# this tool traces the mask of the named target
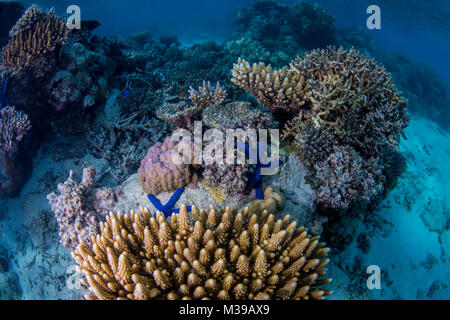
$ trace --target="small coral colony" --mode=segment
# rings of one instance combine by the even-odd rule
[[[5,197],[19,190],[26,179],[24,166],[48,132],[68,137],[80,135],[92,154],[108,161],[113,181],[118,185],[137,171],[140,187],[156,210],[138,208],[126,214],[112,212],[108,202],[120,201],[121,195],[112,188],[96,188],[95,169],[85,167],[80,183],[73,173],[46,197],[59,224],[61,244],[70,249],[83,277],[82,288],[87,299],[322,299],[331,294],[326,273],[328,248],[315,230],[297,225],[296,212],[286,212],[300,198],[286,197],[282,187],[271,184],[272,178],[260,174],[261,163],[247,161],[241,164],[176,162],[171,155],[183,142],[172,137],[174,129],[193,131],[196,120],[202,123],[202,130],[215,129],[223,134],[230,129],[279,129],[280,168],[276,175],[284,176],[285,185],[296,185],[296,174],[285,174],[294,165],[306,172],[306,183],[310,189],[314,215],[349,215],[355,212],[370,212],[394,186],[401,172],[398,144],[408,123],[407,104],[384,67],[365,52],[354,48],[357,42],[338,34],[332,17],[319,8],[303,3],[288,7],[272,1],[256,1],[251,8],[237,10],[237,31],[223,44],[208,42],[182,48],[175,37],[163,37],[154,41],[148,33],[135,34],[125,39],[99,37],[90,32],[98,26],[97,21],[83,21],[81,29],[68,30],[65,19],[34,5],[28,8],[11,29],[2,51],[0,134],[1,171],[0,192]],[[195,207],[189,198],[179,201],[181,194],[201,185],[217,205],[205,208]],[[167,204],[157,198],[163,192],[172,196]],[[203,143],[203,150],[213,150],[213,139]],[[226,205],[229,198],[238,199],[236,207]],[[281,16],[287,24],[278,24]]]

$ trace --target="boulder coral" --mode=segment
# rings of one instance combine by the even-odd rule
[[[183,163],[174,163],[172,155],[177,155],[184,157],[179,151],[179,146],[181,148],[184,141],[177,142],[167,137],[163,143],[159,142],[150,148],[141,163],[138,173],[139,181],[144,192],[148,194],[157,195],[163,192],[173,192],[191,183],[197,183],[198,177],[192,165],[192,159],[181,158]]]
[[[169,222],[159,211],[154,217],[147,209],[142,209],[140,215],[133,212],[125,215],[111,213],[100,226],[101,232],[92,238],[92,246],[82,242],[71,254],[79,265],[78,271],[84,275],[83,283],[89,288],[91,294],[85,296],[86,299],[117,300],[184,299],[249,299],[253,300],[282,299],[322,299],[332,292],[320,287],[330,282],[325,276],[329,248],[319,241],[319,236],[310,236],[304,227],[299,227],[286,216],[281,220],[275,221],[275,216],[266,212],[250,215],[247,208],[240,212],[229,208],[218,210],[211,207],[208,213],[192,207],[192,220],[185,206],[181,206],[179,214],[172,215]]]

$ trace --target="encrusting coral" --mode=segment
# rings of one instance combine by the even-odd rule
[[[39,58],[56,49],[58,45],[62,44],[66,40],[68,32],[65,21],[55,15],[53,8],[47,13],[41,11],[37,6],[32,5],[17,22],[10,32],[10,39],[8,43],[2,50],[2,64],[3,68],[10,72],[21,71],[37,63]]]
[[[211,207],[209,213],[192,207],[192,223],[185,205],[178,214],[172,215],[169,222],[159,211],[154,217],[147,209],[141,209],[141,215],[132,212],[126,215],[110,213],[106,222],[100,225],[101,233],[92,238],[92,247],[82,242],[71,255],[79,265],[78,271],[84,275],[83,282],[93,294],[84,296],[88,299],[134,299],[139,300],[162,299],[322,299],[332,292],[319,288],[331,281],[325,278],[328,248],[316,236],[312,237],[303,227],[297,228],[295,222],[289,223],[289,216],[275,222],[275,217],[266,212],[249,216],[248,209],[239,212],[228,208],[218,211]]]
[[[193,159],[179,159],[184,163],[174,163],[172,156],[177,154],[181,149],[181,144],[185,141],[177,142],[167,137],[163,143],[159,142],[149,149],[145,157],[141,162],[141,165],[138,171],[139,182],[146,194],[157,195],[162,192],[172,192],[191,183],[196,183],[198,178],[191,164]],[[180,157],[184,156],[180,153],[178,153]]]
[[[203,81],[203,84],[196,90],[191,86],[189,90],[189,97],[194,104],[204,107],[213,104],[219,104],[225,101],[227,94],[226,90],[222,87],[218,81],[215,88],[213,88],[210,82]]]

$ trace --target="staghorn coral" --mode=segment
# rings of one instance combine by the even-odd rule
[[[203,109],[202,116],[202,121],[204,125],[211,128],[224,129],[236,129],[240,128],[245,129],[266,129],[275,127],[275,122],[270,113],[265,112],[255,109],[250,109],[250,103],[244,102],[231,102],[231,103],[215,105],[210,105]]]
[[[8,155],[9,158],[13,160],[14,159],[19,147],[19,143],[23,140],[31,128],[31,123],[27,115],[20,111],[16,111],[14,107],[6,107],[0,110],[0,149],[4,150]]]
[[[39,59],[48,53],[53,51],[66,40],[68,32],[64,19],[58,18],[54,13],[53,8],[47,13],[42,11],[34,5],[26,10],[22,17],[10,31],[10,39],[8,43],[2,50],[2,65],[8,72],[21,71],[33,65],[38,63]]]
[[[231,80],[232,82],[250,92],[258,101],[262,105],[268,107],[271,111],[275,111],[280,108],[290,111],[296,111],[303,107],[310,98],[311,93],[308,89],[308,85],[305,80],[304,76],[296,72],[285,67],[279,70],[273,70],[271,66],[267,66],[261,62],[257,64],[250,65],[246,60],[239,58],[237,64],[234,64],[232,72],[233,76]]]
[[[204,80],[203,84],[196,90],[191,86],[189,90],[189,97],[194,104],[200,106],[205,107],[212,104],[220,104],[225,101],[227,94],[226,90],[222,87],[221,87],[219,82],[217,82],[215,89],[211,86],[211,84],[208,80],[207,84]]]
[[[180,213],[171,216],[170,223],[159,211],[153,217],[147,209],[141,209],[141,215],[132,212],[126,215],[110,213],[106,222],[100,225],[101,233],[92,238],[92,247],[82,242],[71,255],[79,265],[78,271],[85,276],[84,283],[92,293],[85,299],[131,299],[135,300],[168,299],[322,299],[332,292],[319,288],[331,280],[322,278],[326,272],[328,247],[319,242],[319,236],[311,237],[303,227],[297,228],[295,222],[289,223],[289,215],[276,222],[274,216],[264,212],[258,215],[249,215],[247,208],[240,212],[228,208],[218,211],[211,207],[208,213],[192,208],[192,223],[185,206],[181,206]]]
[[[175,164],[172,160],[172,156],[173,152],[179,152],[179,148],[183,142],[178,143],[167,137],[163,143],[158,142],[148,150],[147,154],[141,162],[141,165],[138,171],[139,181],[145,193],[150,194],[157,195],[162,192],[172,192],[191,183],[196,183],[198,178],[194,170],[192,165],[183,163],[179,164]],[[192,163],[192,159],[186,159],[189,163]]]
[[[249,203],[249,210],[250,214],[266,211],[270,214],[275,214],[282,210],[284,204],[284,200],[281,192],[273,187],[267,187],[264,191],[264,200],[255,200]]]
[[[290,64],[293,71],[304,76],[308,81],[312,94],[310,114],[314,121],[314,126],[327,125],[334,125],[339,134],[351,139],[350,143],[364,142],[364,145],[368,143],[375,143],[379,141],[386,142],[396,145],[398,136],[407,125],[408,117],[406,113],[406,102],[400,95],[391,79],[391,75],[386,71],[384,67],[378,64],[374,60],[364,56],[352,48],[348,51],[341,48],[328,47],[322,50],[314,50],[302,59],[298,58]],[[364,141],[370,128],[370,133],[375,135],[372,141]],[[304,113],[304,119],[308,120],[308,116]]]

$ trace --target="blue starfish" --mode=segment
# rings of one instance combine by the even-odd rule
[[[160,201],[153,195],[152,194],[148,194],[147,196],[150,201],[157,210],[161,212],[167,217],[171,216],[174,213],[179,213],[179,209],[173,209],[173,207],[179,199],[183,192],[184,192],[184,188],[180,188],[175,191],[175,192],[171,197],[168,202],[164,205],[162,205]],[[192,207],[191,206],[187,206],[187,211],[191,211]]]
[[[247,145],[237,140],[237,147],[248,154],[250,159],[256,160],[256,167],[255,171],[253,175],[247,183],[248,187],[255,187],[256,195],[258,200],[264,200],[263,190],[261,170],[263,168],[267,168],[272,167],[272,161],[266,164],[262,164],[260,160],[260,154],[264,154],[263,153],[267,147],[266,143],[260,142],[258,143],[256,155],[250,149]],[[262,151],[261,148],[265,148]],[[279,165],[282,163],[279,161]]]
[[[9,81],[9,77],[6,77],[5,81],[4,79],[3,87],[0,92],[0,109],[4,107],[9,106],[11,105],[8,99],[6,94],[8,82]]]

